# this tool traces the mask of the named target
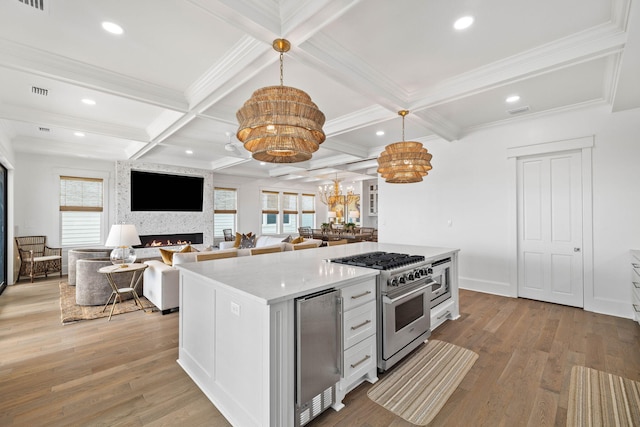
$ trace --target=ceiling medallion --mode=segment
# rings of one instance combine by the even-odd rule
[[[248,101],[240,108],[236,114],[239,124],[237,135],[238,140],[244,143],[244,148],[251,152],[254,159],[265,162],[276,163],[291,163],[305,161],[311,159],[312,153],[318,150],[320,144],[325,141],[326,137],[322,129],[325,121],[325,116],[311,100],[310,96],[302,90],[283,85],[283,56],[290,48],[290,43],[284,39],[276,39],[273,43],[273,49],[280,53],[280,86],[269,86],[256,90]]]
[[[387,145],[378,158],[378,167],[377,172],[389,183],[413,183],[423,181],[422,177],[427,175],[428,171],[432,169],[430,162],[432,155],[426,150],[420,142],[404,141],[404,118],[410,112],[407,110],[402,110],[397,113],[402,117],[402,141]]]

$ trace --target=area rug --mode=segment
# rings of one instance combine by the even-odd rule
[[[640,382],[582,366],[573,366],[571,373],[567,419],[567,426],[640,426]]]
[[[437,340],[431,340],[380,381],[370,388],[368,395],[372,400],[405,420],[417,425],[426,425],[435,417],[476,361],[478,355],[474,352],[455,345]]]
[[[75,299],[75,286],[69,286],[66,282],[59,281],[61,318],[63,324],[75,322],[82,320],[87,320],[108,317],[111,309],[111,304],[103,313],[102,311],[104,306],[81,306],[76,304]],[[140,307],[131,299],[116,304],[113,315],[121,314],[140,310]],[[144,296],[139,297],[144,308],[152,308],[154,307]]]

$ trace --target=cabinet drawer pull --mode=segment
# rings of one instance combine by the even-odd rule
[[[365,362],[372,357],[370,355],[366,355],[363,359],[354,364],[352,364],[350,365],[352,369],[355,368],[361,364]]]
[[[450,311],[447,311],[441,315],[437,317],[437,320],[439,320],[451,314]]]
[[[640,264],[636,263],[632,263],[632,266],[635,268],[640,268]]]
[[[371,294],[371,291],[367,291],[360,294],[351,296],[351,299],[357,299],[365,296]]]
[[[640,308],[637,304],[633,304],[633,306],[634,310],[638,313],[640,313]]]
[[[634,286],[636,289],[640,289],[640,283],[634,281],[632,282]]]
[[[372,320],[366,320],[366,321],[360,324],[355,326],[351,326],[351,330],[356,330],[372,322],[370,321]]]

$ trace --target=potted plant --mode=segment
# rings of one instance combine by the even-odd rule
[[[322,222],[321,227],[322,232],[327,232],[331,230],[331,224],[329,223],[323,223]]]
[[[352,222],[351,222],[344,224],[344,230],[351,233],[355,232],[356,224]]]

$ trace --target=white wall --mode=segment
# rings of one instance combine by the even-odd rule
[[[280,181],[277,179],[262,179],[239,177],[221,174],[214,174],[214,185],[222,187],[236,188],[238,192],[238,224],[237,231],[241,233],[253,232],[255,234],[261,234],[260,231],[262,219],[261,206],[261,191],[265,190],[280,191],[286,191],[311,194],[316,194],[317,189],[316,185],[291,182],[292,181]],[[318,225],[323,222],[327,215],[326,207],[316,198],[316,224]]]
[[[584,295],[592,303],[595,311],[631,318],[629,249],[640,248],[640,191],[640,169],[637,165],[640,154],[640,109],[612,114],[604,106],[548,116],[479,130],[455,142],[432,141],[425,144],[433,156],[433,169],[422,183],[404,185],[379,182],[379,241],[398,242],[460,248],[460,285],[464,288],[493,292],[497,289],[505,289],[504,295],[517,295],[517,284],[510,281],[510,273],[513,243],[508,226],[515,208],[508,204],[512,170],[508,167],[507,148],[576,138],[594,135],[593,164],[593,208],[594,286],[593,295]]]
[[[9,138],[6,131],[4,130],[2,122],[0,120],[0,162],[7,170],[7,180],[6,184],[7,200],[7,227],[6,231],[7,249],[7,272],[6,283],[11,285],[14,281],[14,268],[13,266],[15,258],[13,240],[14,242],[14,213],[12,207],[14,204],[15,158],[15,154]]]

